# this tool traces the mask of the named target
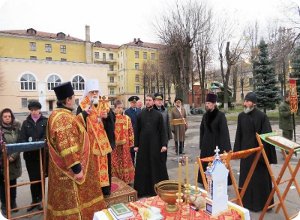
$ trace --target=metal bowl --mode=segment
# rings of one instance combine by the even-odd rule
[[[167,211],[170,212],[174,212],[178,210],[178,206],[176,205],[176,201],[178,198],[178,181],[170,180],[164,180],[166,181],[162,181],[154,185],[154,189],[156,193],[163,201],[167,203],[166,208]],[[182,194],[184,191],[184,187],[182,183],[181,185],[181,190]],[[184,196],[181,196],[181,200],[183,197]]]

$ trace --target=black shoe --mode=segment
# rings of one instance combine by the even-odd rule
[[[27,212],[29,212],[33,210],[37,207],[39,206],[37,205],[36,205],[29,207],[27,210]],[[33,204],[35,203],[30,203]]]
[[[1,212],[4,217],[6,217],[6,207],[1,207]]]
[[[37,207],[38,210],[43,210],[43,208],[41,204],[40,203]]]
[[[13,209],[17,208],[17,206],[16,202],[12,202],[11,207],[11,209]],[[20,210],[15,210],[12,212],[16,212],[15,213],[19,211]]]

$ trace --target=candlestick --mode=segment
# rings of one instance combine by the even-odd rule
[[[195,195],[198,191],[198,186],[197,188],[198,182],[197,183],[198,178],[198,164],[199,163],[195,162]]]
[[[181,196],[181,179],[182,169],[181,171],[182,167],[180,161],[178,164],[178,198],[180,202]]]
[[[189,174],[188,161],[188,157],[184,158],[186,159],[186,168],[185,166],[186,170],[186,181],[187,189],[189,189]]]

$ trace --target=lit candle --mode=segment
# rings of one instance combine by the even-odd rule
[[[189,189],[189,174],[188,169],[189,171],[188,166],[188,157],[184,158],[186,159],[186,181],[187,189]]]
[[[178,164],[178,198],[180,201],[181,197],[181,179],[182,169],[181,171],[182,167],[180,161]]]
[[[199,163],[195,162],[195,193],[199,192],[198,191],[197,184],[199,183],[197,182],[198,176],[198,164]]]

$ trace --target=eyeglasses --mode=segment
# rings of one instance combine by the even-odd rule
[[[96,90],[92,90],[94,91],[90,91],[90,93],[98,93],[100,91]]]

